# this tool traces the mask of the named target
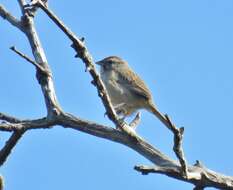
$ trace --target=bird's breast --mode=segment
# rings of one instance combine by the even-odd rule
[[[102,75],[101,76],[101,77],[107,90],[111,100],[114,105],[117,105],[121,103],[126,101],[127,97],[126,90],[123,85],[120,84],[116,81],[118,81],[118,77],[116,73],[111,71],[100,74]]]

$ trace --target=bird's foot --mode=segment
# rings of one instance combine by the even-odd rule
[[[116,129],[120,129],[126,126],[130,126],[125,122],[125,116],[121,118],[119,118],[118,122],[119,120],[119,126],[116,126]]]

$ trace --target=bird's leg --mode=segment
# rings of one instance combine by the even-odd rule
[[[117,114],[118,115],[123,116],[119,119],[123,121],[124,121],[127,115],[127,110],[125,108],[126,103],[125,105],[125,103],[121,103],[119,104],[114,106],[114,108]]]
[[[137,112],[137,113],[134,119],[130,122],[129,126],[133,129],[136,130],[136,128],[139,124],[140,123],[140,119],[141,115],[140,112]]]
[[[119,118],[120,125],[123,126],[127,125],[128,127],[128,125],[125,121],[126,115],[125,117],[122,113],[121,115],[123,115],[123,116]],[[120,126],[116,126],[116,129],[120,129]]]
[[[123,116],[120,119],[120,123],[122,123],[122,125],[126,125],[130,127],[134,130],[135,130],[138,125],[140,121],[140,112],[137,112],[137,113],[133,120],[128,124],[125,122],[125,118],[130,114],[126,111],[128,110],[124,108],[126,108],[126,104],[124,103],[120,103],[122,104],[119,104],[115,106],[114,107],[115,111],[116,109],[117,114]]]
[[[116,112],[120,112],[120,114],[123,110],[124,112],[124,108],[126,104],[124,103],[119,103],[121,104],[114,105],[114,110],[115,108]]]
[[[115,106],[113,107],[117,114],[118,115],[124,115],[125,110],[124,112],[123,108],[125,104],[126,103],[121,103],[117,105],[113,105]],[[104,118],[107,114],[107,113],[106,111],[104,114]]]

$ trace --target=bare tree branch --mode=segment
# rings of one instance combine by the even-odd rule
[[[19,20],[11,14],[0,4],[0,16],[4,19],[5,19],[11,24],[21,30],[24,30],[21,28],[23,28],[20,20]]]
[[[50,128],[56,125],[64,126],[62,127],[67,128],[71,128],[75,130],[81,131],[92,135],[110,140],[127,146],[131,148],[151,161],[158,166],[151,167],[143,166],[135,166],[135,170],[142,172],[143,174],[156,173],[163,174],[195,185],[196,186],[200,187],[200,185],[203,187],[214,187],[224,189],[233,189],[233,177],[227,176],[214,172],[199,164],[195,164],[195,166],[187,166],[189,175],[187,179],[180,170],[179,163],[171,159],[155,148],[147,142],[140,137],[137,139],[140,139],[136,142],[130,138],[128,136],[125,132],[117,130],[116,129],[92,122],[80,119],[70,114],[62,114],[57,116],[52,120],[48,120],[45,118],[34,120],[25,120],[20,123],[12,124],[0,124],[0,130],[14,131],[23,130],[38,129],[42,129]]]
[[[135,166],[135,170],[140,172],[144,175],[151,173],[163,174],[186,182],[194,184],[196,188],[200,188],[204,189],[206,187],[214,187],[219,189],[232,190],[233,188],[233,177],[223,175],[212,171],[206,168],[202,168],[197,166],[188,166],[189,178],[184,177],[180,171],[179,168],[155,166],[151,167],[145,166]]]
[[[42,91],[44,95],[45,103],[46,103],[48,119],[55,115],[60,113],[61,109],[56,98],[54,87],[51,75],[47,75],[50,71],[43,49],[40,43],[39,38],[36,32],[32,16],[29,12],[25,10],[25,6],[26,2],[25,0],[18,0],[19,6],[20,4],[21,11],[23,15],[20,22],[18,20],[16,23],[16,19],[1,6],[0,7],[0,15],[8,20],[12,24],[18,28],[27,36],[30,43],[33,54],[37,63],[39,63],[43,69],[37,69],[37,79],[41,85]],[[2,149],[0,155],[0,164],[3,164],[13,148],[21,137],[25,130],[22,129],[16,129],[10,138]],[[2,115],[3,120],[15,122],[17,120],[8,116]],[[14,128],[14,126],[6,123],[2,125]],[[42,70],[47,71],[46,76]],[[15,50],[14,48],[11,50]]]
[[[26,10],[21,22],[23,22],[25,26],[25,33],[31,46],[32,52],[34,56],[36,62],[42,66],[40,67],[42,67],[50,73],[51,73],[50,69],[48,65],[46,57],[35,28],[34,24],[33,17],[30,13],[30,12],[27,8],[27,12]],[[38,70],[37,71],[37,78],[42,90],[47,108],[48,116],[51,117],[55,114],[56,115],[60,113],[61,109],[56,96],[53,81],[51,77],[47,75],[45,75]],[[19,1],[23,3],[20,4],[23,4],[24,6],[24,0]]]
[[[9,139],[6,143],[4,147],[0,150],[0,166],[4,163],[9,155],[10,155],[11,151],[14,147],[18,141],[22,136],[24,132],[24,130],[17,130],[16,132],[15,130]]]

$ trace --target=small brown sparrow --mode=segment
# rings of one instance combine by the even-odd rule
[[[104,58],[104,59],[95,63],[101,66],[100,72],[102,81],[103,81],[109,96],[112,104],[118,115],[122,115],[124,118],[134,113],[140,109],[145,109],[152,113],[162,122],[166,125],[168,125],[166,118],[157,110],[153,102],[151,93],[148,88],[144,82],[129,66],[127,62],[116,56],[112,56]]]

